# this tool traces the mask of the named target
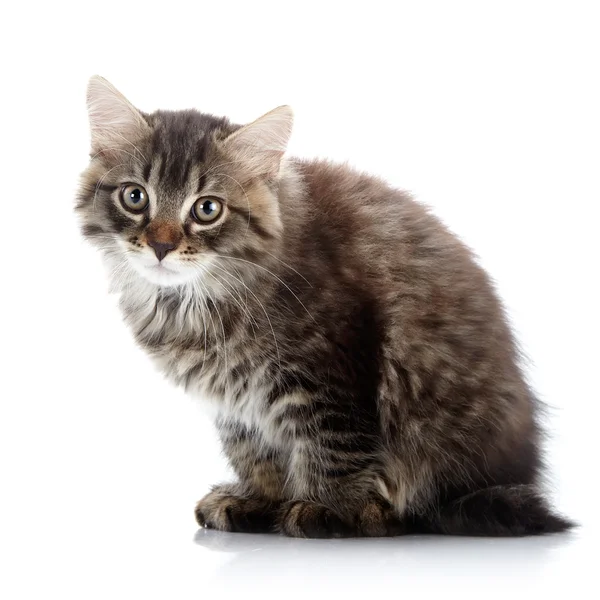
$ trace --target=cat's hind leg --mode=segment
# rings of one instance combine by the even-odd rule
[[[287,468],[286,495],[290,499],[282,505],[278,525],[279,531],[287,536],[316,538],[396,536],[404,533],[404,526],[398,511],[377,491],[382,471],[378,413],[373,402],[365,400],[362,394],[355,395],[345,388],[341,391],[333,387],[319,391],[299,406],[286,406],[280,417],[288,430],[293,432],[292,448]]]
[[[281,533],[293,537],[318,538],[379,537],[386,537],[402,535],[407,533],[406,525],[393,508],[385,499],[375,497],[360,504],[354,514],[341,516],[336,510],[315,502],[299,500],[287,502],[282,505],[278,522],[278,528]]]

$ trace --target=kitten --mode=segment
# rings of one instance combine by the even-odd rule
[[[212,407],[224,449],[239,481],[217,486],[196,505],[198,524],[226,531],[277,532],[300,537],[391,536],[414,532],[495,536],[515,536],[567,530],[573,524],[550,510],[538,484],[541,470],[538,404],[520,369],[516,345],[501,304],[488,277],[465,246],[422,206],[377,178],[329,162],[283,159],[292,126],[292,111],[283,105],[246,126],[192,110],[146,114],[136,109],[106,80],[93,76],[87,89],[92,141],[91,162],[82,177],[77,206],[84,236],[101,250],[111,269],[123,314],[136,339],[170,380]]]

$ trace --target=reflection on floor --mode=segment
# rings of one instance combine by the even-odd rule
[[[575,551],[579,536],[577,532],[564,535],[515,539],[461,538],[437,536],[409,536],[400,538],[333,540],[302,540],[273,535],[255,535],[224,533],[200,528],[193,539],[197,545],[212,552],[229,553],[230,559],[213,572],[214,583],[222,593],[244,591],[255,585],[265,588],[264,592],[273,596],[298,597],[313,593],[319,597],[328,588],[332,593],[377,592],[382,586],[397,585],[399,597],[409,588],[423,592],[443,591],[446,597],[471,591],[484,593],[487,599],[509,593],[516,599],[527,589],[550,590],[566,586],[574,575]]]

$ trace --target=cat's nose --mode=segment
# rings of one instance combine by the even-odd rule
[[[161,261],[165,258],[167,254],[177,248],[183,237],[183,232],[180,226],[174,223],[168,221],[157,219],[149,224],[146,230],[146,239],[147,243],[154,251],[158,260]]]
[[[157,257],[159,261],[162,261],[168,253],[176,248],[177,244],[170,242],[160,242],[149,239],[147,240],[148,245],[153,248]]]

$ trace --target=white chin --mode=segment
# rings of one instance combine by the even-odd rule
[[[157,263],[151,266],[140,265],[134,263],[134,267],[137,273],[151,283],[163,287],[174,287],[187,283],[195,277],[196,273],[194,270],[188,269],[183,271],[175,270]]]

